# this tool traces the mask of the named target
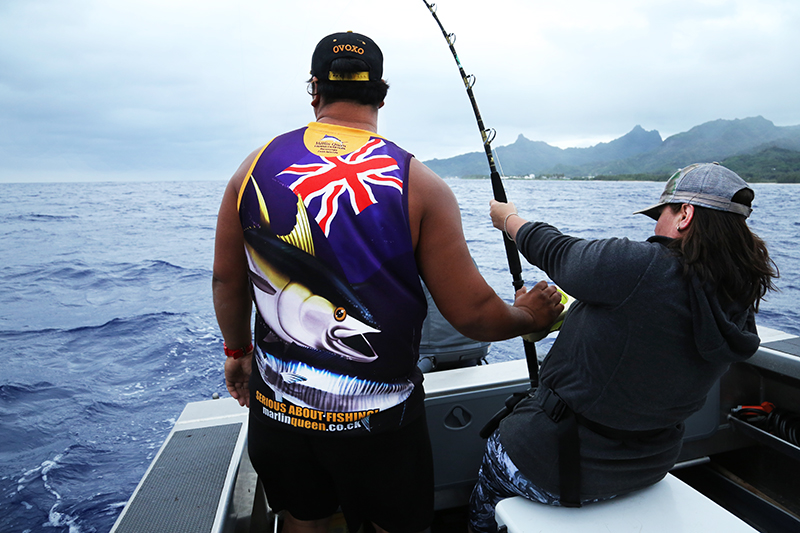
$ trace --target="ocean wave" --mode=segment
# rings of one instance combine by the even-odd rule
[[[0,384],[0,400],[9,404],[21,400],[28,401],[31,396],[45,397],[48,399],[62,399],[70,397],[69,391],[52,383],[45,381],[40,382],[26,383],[10,382]]]
[[[81,217],[77,215],[56,215],[40,213],[26,213],[17,215],[5,217],[9,222],[50,222],[70,220],[77,220]]]
[[[49,336],[61,334],[77,336],[97,332],[103,337],[109,338],[134,334],[144,334],[149,327],[163,327],[162,320],[171,320],[177,317],[183,317],[188,313],[158,312],[156,313],[148,313],[126,317],[119,317],[113,318],[101,324],[83,325],[61,328],[44,328],[36,330],[23,329],[19,330],[0,330],[0,339],[11,340],[17,340],[27,338],[32,338],[45,335]]]
[[[90,264],[81,260],[60,260],[34,266],[7,267],[0,269],[4,284],[16,282],[24,283],[31,282],[41,282],[64,285],[68,288],[76,282],[88,280],[89,284],[111,282],[119,280],[126,282],[134,281],[144,284],[154,276],[176,276],[180,279],[184,279],[188,276],[210,276],[211,270],[206,268],[186,267],[162,260],[145,260],[134,263],[129,262],[117,263],[100,262],[96,264]]]
[[[162,321],[182,316],[184,314],[163,311],[165,312],[149,313],[127,317],[120,317],[114,318],[100,325],[84,326],[63,330],[68,333],[84,333],[92,331],[110,330],[114,334],[118,333],[123,335],[127,334],[147,332],[148,326],[156,326],[161,325]]]
[[[164,260],[149,260],[136,263],[104,263],[92,265],[79,261],[57,263],[32,267],[8,267],[0,269],[0,329],[13,330],[14,323],[26,330],[64,329],[81,325],[104,324],[115,318],[162,311],[176,313],[196,311],[199,301],[211,307],[211,270],[185,267]]]
[[[93,400],[89,405],[85,407],[85,415],[90,418],[96,416],[101,416],[122,414],[125,411],[126,407],[123,403],[109,400]]]

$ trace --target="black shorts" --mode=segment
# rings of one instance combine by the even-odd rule
[[[371,521],[390,533],[416,533],[429,527],[433,518],[433,461],[425,414],[399,430],[355,437],[334,437],[326,435],[307,435],[267,425],[251,416],[249,422],[248,446],[250,458],[264,486],[270,507],[276,511],[288,510],[297,520],[316,520],[331,516],[340,507],[351,531],[356,531],[365,521]]]

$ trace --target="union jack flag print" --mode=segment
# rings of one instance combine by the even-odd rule
[[[280,173],[300,176],[289,187],[303,199],[304,204],[308,207],[313,199],[321,196],[321,205],[315,219],[327,237],[329,235],[331,224],[338,211],[340,199],[346,192],[354,212],[358,214],[370,205],[377,203],[372,190],[372,186],[390,186],[402,192],[402,179],[385,174],[399,169],[397,161],[389,155],[373,153],[378,149],[386,145],[384,141],[375,137],[357,150],[344,156],[319,157],[320,161],[308,164],[294,164]]]

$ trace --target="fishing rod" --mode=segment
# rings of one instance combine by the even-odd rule
[[[423,0],[439,27],[447,43],[456,63],[470,101],[482,139],[490,170],[490,175],[494,199],[504,203],[508,202],[504,187],[501,178],[494,161],[491,145],[496,133],[494,129],[487,129],[484,124],[472,89],[476,79],[474,75],[466,75],[454,46],[456,34],[447,32],[438,17],[436,10],[436,5]],[[513,279],[513,286],[516,291],[523,287],[524,283],[521,274],[521,264],[516,245],[505,232],[502,232],[509,269]],[[525,352],[531,384],[534,388],[538,386],[538,361],[534,342],[523,338]]]
[[[489,166],[494,199],[500,202],[507,203],[507,196],[499,173],[496,167],[491,146],[496,133],[494,129],[487,129],[484,124],[472,88],[476,80],[475,75],[466,75],[454,46],[455,34],[446,32],[436,13],[436,5],[423,0],[439,27],[456,62],[474,113],[482,139]],[[521,288],[524,284],[521,274],[521,264],[515,243],[503,232],[507,259],[512,277],[515,291]]]

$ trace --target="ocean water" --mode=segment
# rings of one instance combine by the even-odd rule
[[[225,182],[0,184],[0,341],[6,350],[0,362],[0,532],[107,532],[112,525],[186,403],[206,399],[216,392],[224,395],[222,340],[215,322],[210,287],[216,213]],[[506,180],[507,192],[525,218],[548,221],[570,234],[590,238],[615,236],[644,239],[652,233],[654,222],[631,211],[655,203],[663,184],[641,183]],[[800,299],[800,215],[800,185],[757,184],[752,229],[765,239],[781,271],[780,292],[770,295],[758,317],[759,324],[800,335],[797,304]],[[488,222],[489,181],[480,180],[449,180],[462,208],[465,236],[479,268],[498,294],[510,300],[513,292],[500,237]],[[489,362],[523,358],[521,341],[515,338],[491,346]],[[545,276],[533,267],[523,263],[523,275],[530,284]],[[548,340],[539,349],[548,350]]]

